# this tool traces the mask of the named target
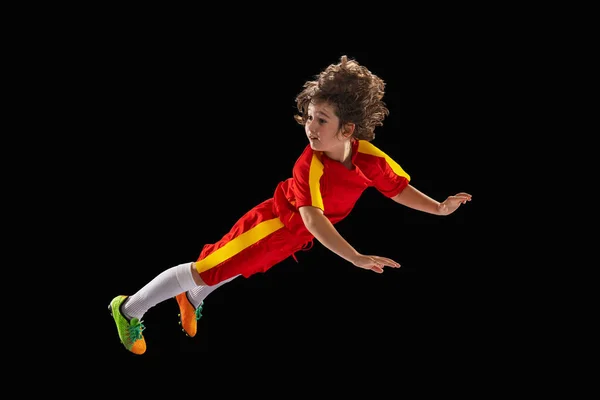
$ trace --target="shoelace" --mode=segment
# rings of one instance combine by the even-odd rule
[[[196,320],[199,320],[202,316],[202,310],[203,302],[201,302],[197,309],[196,307],[195,314]]]
[[[132,342],[142,339],[142,331],[145,330],[145,326],[143,325],[141,321],[139,322],[129,326],[128,329],[128,334]]]

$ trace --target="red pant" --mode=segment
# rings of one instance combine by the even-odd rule
[[[246,278],[256,273],[264,272],[306,246],[314,237],[305,229],[299,232],[293,232],[287,229],[273,211],[273,199],[268,199],[250,210],[236,222],[229,232],[219,242],[205,245],[195,265],[203,281],[208,285],[213,285],[232,277],[241,274]]]

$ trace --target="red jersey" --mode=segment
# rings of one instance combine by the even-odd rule
[[[321,209],[326,217],[334,224],[345,218],[354,207],[356,202],[367,188],[374,187],[385,196],[389,198],[396,196],[409,184],[410,177],[400,166],[386,154],[369,142],[364,140],[354,140],[352,144],[352,169],[347,169],[342,163],[333,160],[326,156],[323,152],[315,151],[308,145],[296,162],[293,168],[293,176],[279,184],[276,188],[274,195],[274,210],[286,227],[293,231],[305,229],[304,224],[298,212],[299,208],[307,205],[316,207]]]
[[[401,167],[384,153],[367,141],[355,140],[352,144],[352,169],[348,169],[341,163],[330,159],[321,152],[314,152],[308,145],[296,162],[293,169],[293,176],[277,186],[273,197],[254,207],[238,220],[226,235],[216,243],[205,245],[195,265],[205,283],[212,285],[239,274],[247,277],[259,272],[263,272],[312,243],[313,236],[306,228],[298,211],[299,207],[308,205],[320,208],[332,223],[338,222],[348,215],[365,189],[372,186],[388,197],[393,197],[399,193],[408,185],[410,178]]]

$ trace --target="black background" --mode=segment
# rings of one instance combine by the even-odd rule
[[[96,309],[103,328],[101,357],[134,368],[155,362],[166,369],[174,362],[201,360],[239,362],[249,354],[269,359],[303,359],[357,354],[389,359],[402,354],[435,354],[444,359],[468,352],[477,360],[480,347],[497,328],[490,319],[490,310],[497,302],[490,292],[495,285],[490,270],[495,268],[487,250],[490,218],[486,213],[487,155],[491,145],[487,138],[503,129],[498,94],[511,86],[507,75],[497,73],[510,67],[511,60],[501,57],[503,46],[498,37],[418,32],[406,37],[387,36],[387,42],[351,41],[344,43],[288,38],[290,44],[282,46],[270,32],[214,41],[208,32],[199,40],[176,30],[151,34],[124,29],[117,34],[101,35],[87,42],[91,86],[96,96],[92,117],[94,167],[89,180],[96,205],[91,211],[100,236],[90,244],[102,286]],[[297,253],[298,264],[291,257],[264,274],[236,279],[208,296],[196,338],[187,338],[178,325],[178,305],[171,299],[149,310],[144,318],[147,353],[141,356],[131,354],[120,344],[114,323],[106,309],[111,299],[118,294],[133,294],[163,270],[196,259],[204,244],[218,241],[245,211],[271,196],[277,183],[289,177],[294,163],[307,143],[303,130],[293,119],[295,98],[304,83],[331,63],[337,63],[342,54],[354,58],[387,81],[385,100],[391,112],[373,143],[397,161],[412,177],[412,185],[439,201],[462,190],[473,194],[473,200],[449,217],[436,217],[402,207],[369,188],[348,218],[337,225],[339,232],[361,252],[389,257],[403,265],[400,269],[388,269],[381,275],[353,267],[316,242],[310,251]]]

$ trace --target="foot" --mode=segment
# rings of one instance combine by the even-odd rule
[[[114,298],[111,302],[108,308],[115,321],[121,343],[125,346],[126,349],[135,354],[143,354],[146,350],[146,343],[142,333],[145,328],[143,324],[136,317],[129,320],[122,314],[120,309],[123,302],[128,296],[121,295]]]
[[[186,334],[187,336],[194,337],[197,332],[197,322],[202,316],[201,312],[203,306],[203,302],[196,308],[192,305],[187,296],[186,292],[180,294],[175,297],[179,306],[180,313],[179,314],[180,319],[179,323],[182,327],[182,329]]]

